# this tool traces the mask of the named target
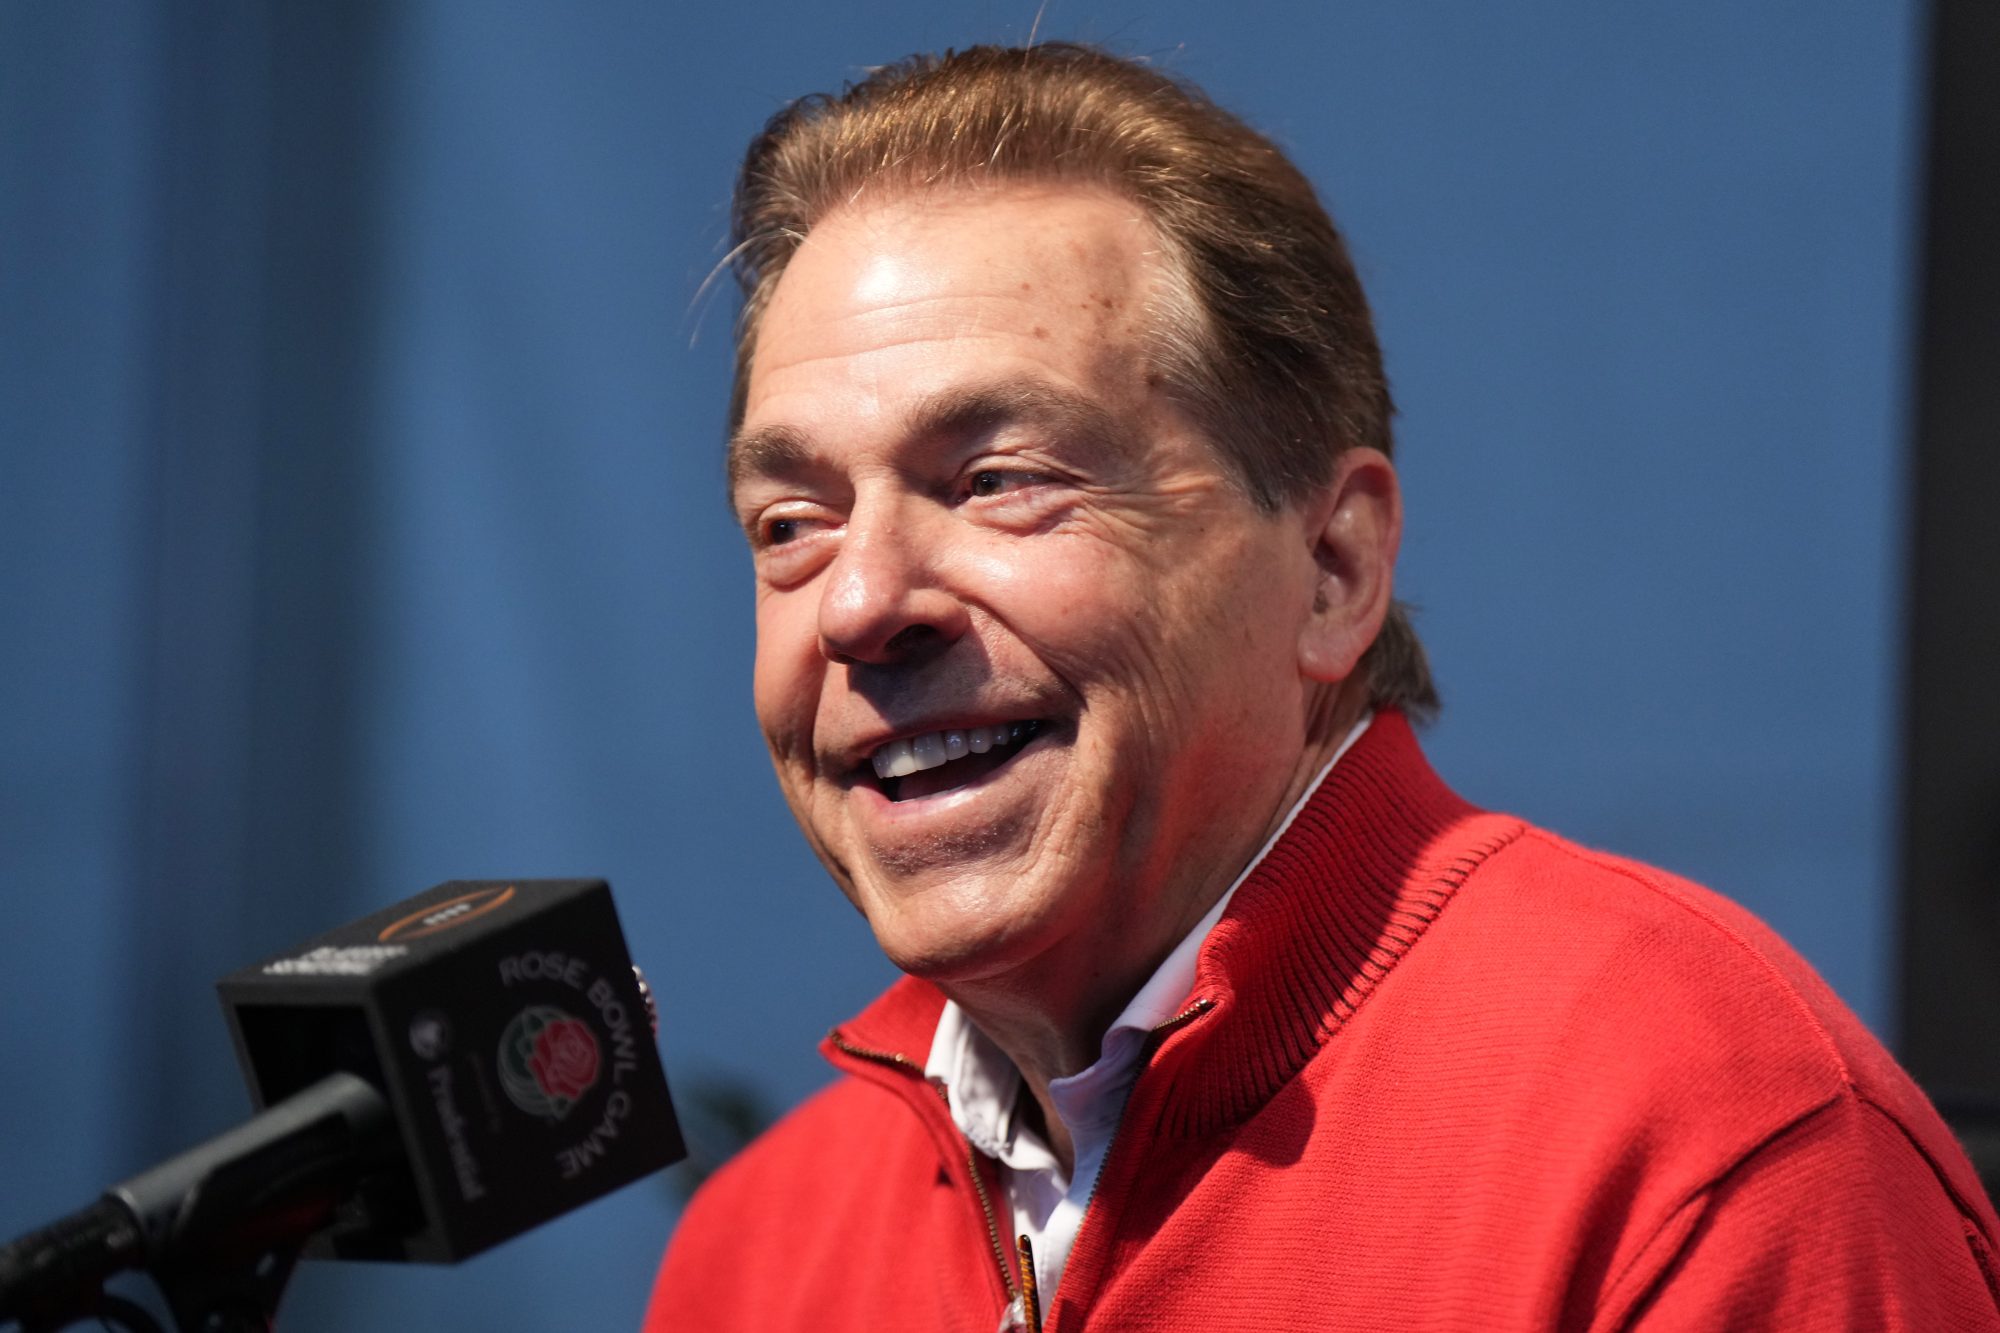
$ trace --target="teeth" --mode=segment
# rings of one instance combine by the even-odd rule
[[[918,770],[910,739],[901,739],[884,746],[873,755],[872,762],[879,777],[885,779],[905,776]]]
[[[984,754],[995,748],[1022,741],[1032,734],[1036,724],[1028,722],[949,730],[888,742],[871,756],[871,764],[880,779],[898,778],[939,766],[969,754]]]

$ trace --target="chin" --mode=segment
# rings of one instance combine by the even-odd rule
[[[930,902],[903,900],[891,916],[868,914],[879,948],[902,972],[941,985],[980,981],[1013,971],[1036,953],[1035,942],[1043,932],[1036,928],[1040,923],[1014,912],[1002,917],[985,910],[966,912]]]

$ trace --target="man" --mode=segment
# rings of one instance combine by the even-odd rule
[[[1992,1328],[1997,1220],[1960,1151],[1917,1090],[1807,967],[1749,915],[1696,887],[1465,805],[1428,770],[1406,720],[1436,705],[1422,653],[1391,592],[1401,518],[1385,385],[1364,299],[1337,234],[1304,179],[1266,140],[1159,73],[1078,47],[1050,46],[910,61],[779,115],[749,152],[735,209],[745,293],[729,463],[731,497],[754,550],[758,614],[755,702],[785,794],[815,850],[907,978],[826,1041],[842,1078],[718,1174],[690,1207],[663,1268],[648,1325],[655,1329]]]

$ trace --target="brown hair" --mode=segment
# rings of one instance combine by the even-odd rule
[[[730,426],[741,423],[760,318],[791,255],[816,223],[871,184],[908,188],[1026,179],[1074,181],[1109,187],[1141,203],[1174,258],[1182,289],[1156,330],[1155,357],[1165,381],[1218,445],[1242,487],[1266,511],[1302,498],[1329,479],[1338,453],[1356,444],[1392,453],[1392,405],[1366,300],[1340,236],[1306,179],[1278,148],[1194,88],[1142,65],[1081,45],[1046,43],[1023,49],[985,47],[910,58],[877,70],[839,95],[806,96],[776,114],[748,149],[734,198],[732,262],[743,293]],[[1400,603],[1363,659],[1375,705],[1429,716],[1438,702],[1425,654]]]

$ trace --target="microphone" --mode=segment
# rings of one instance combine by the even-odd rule
[[[654,1039],[653,999],[633,966],[603,880],[452,881],[225,978],[217,985],[259,1115],[112,1188],[93,1205],[0,1249],[0,1319],[35,1330],[126,1304],[99,1291],[106,1277],[131,1267],[150,1270],[183,1328],[266,1328],[297,1257],[455,1263],[686,1156]]]

